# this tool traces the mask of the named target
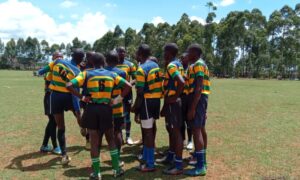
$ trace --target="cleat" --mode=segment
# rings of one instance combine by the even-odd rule
[[[63,156],[61,161],[62,165],[68,165],[70,163],[71,159],[69,156],[65,155]]]
[[[183,174],[183,170],[181,169],[177,169],[177,168],[173,166],[174,167],[169,168],[164,170],[163,173],[169,175],[179,175]]]
[[[191,151],[192,149],[193,151],[194,145],[192,141],[191,140],[189,143],[188,141],[187,148],[186,146],[187,150]]]
[[[139,171],[144,172],[152,172],[156,171],[156,168],[155,167],[151,168],[146,166],[146,164],[142,164],[137,167],[135,168]]]
[[[132,139],[130,138],[132,137],[128,137],[127,139],[126,137],[126,144],[131,145],[135,144],[134,143]]]
[[[205,176],[206,174],[206,170],[204,166],[203,168],[199,169],[195,168],[187,171],[183,174],[190,176]]]
[[[101,180],[101,174],[100,173],[96,174],[95,173],[91,173],[89,179],[92,180]]]
[[[113,170],[113,174],[114,178],[120,177],[120,176],[124,175],[125,171],[121,168],[118,170]]]
[[[88,150],[92,149],[91,148],[91,145],[89,141],[86,141],[85,149]]]
[[[52,153],[57,155],[61,155],[61,151],[60,147],[55,147],[57,148],[53,149]]]
[[[40,152],[47,153],[52,151],[52,149],[50,145],[44,146],[43,144],[40,148]]]
[[[192,166],[195,166],[197,162],[197,159],[193,157],[192,156],[189,160],[188,164]]]
[[[125,164],[124,161],[119,161],[119,167],[124,167]]]
[[[168,158],[168,155],[166,155],[160,159],[158,159],[157,158],[156,163],[162,163],[160,164],[168,165],[173,164],[173,160],[168,160],[167,156]]]

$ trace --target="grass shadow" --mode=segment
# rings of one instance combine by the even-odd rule
[[[43,157],[48,154],[44,153],[42,153],[38,151],[39,152],[33,152],[26,154],[25,154],[18,156],[11,160],[10,164],[4,168],[9,169],[13,169],[23,171],[38,171],[42,170],[55,169],[55,166],[62,165],[58,162],[60,162],[61,158],[58,156],[48,161],[43,163],[34,164],[27,166],[22,165],[24,164],[23,161],[29,160],[38,159]],[[85,149],[81,146],[71,146],[73,147],[68,147],[67,150],[68,152],[72,152],[75,154],[77,154],[84,150]],[[62,168],[69,168],[73,166],[71,166],[65,166]]]

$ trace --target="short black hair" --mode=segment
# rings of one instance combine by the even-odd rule
[[[191,50],[197,52],[199,57],[202,56],[203,51],[202,50],[201,46],[199,44],[195,43],[193,44],[191,44],[188,48],[188,50]]]
[[[77,48],[73,50],[72,54],[72,58],[76,61],[78,62],[78,61],[83,59],[85,54],[84,53],[83,49],[79,48]]]
[[[101,53],[94,53],[91,57],[92,61],[95,67],[96,66],[104,66],[105,64],[105,58],[103,54]]]
[[[118,64],[119,60],[119,59],[118,55],[116,51],[109,51],[106,55],[106,62],[110,65],[114,65]]]
[[[169,43],[164,46],[164,51],[168,51],[169,52],[175,57],[178,53],[178,47],[176,43]]]
[[[118,53],[122,51],[126,52],[126,51],[125,47],[121,46],[119,47],[117,47],[116,50]]]
[[[138,53],[144,57],[148,57],[151,56],[151,49],[149,45],[145,44],[141,44],[138,48]]]

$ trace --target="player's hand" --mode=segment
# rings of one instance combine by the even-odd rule
[[[115,105],[120,103],[124,100],[123,99],[121,95],[119,95],[113,99],[112,100],[112,105]]]
[[[89,96],[83,96],[81,100],[86,103],[91,103],[92,101],[91,102],[91,97]]]
[[[191,108],[191,110],[190,108],[187,115],[187,119],[190,121],[192,121],[194,119],[195,115],[195,109]]]
[[[138,114],[135,114],[134,119],[137,124],[140,124],[141,122],[141,121]]]

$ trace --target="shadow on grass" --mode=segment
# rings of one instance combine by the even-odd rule
[[[60,162],[61,158],[58,156],[48,161],[43,163],[34,164],[27,166],[22,165],[24,164],[23,162],[27,160],[32,160],[36,159],[37,160],[47,155],[46,153],[42,153],[38,151],[39,152],[34,152],[18,156],[11,160],[10,164],[4,168],[9,169],[14,169],[22,171],[37,171],[51,169],[55,169],[55,166],[62,165],[58,162]],[[68,152],[72,152],[75,154],[77,154],[84,150],[85,149],[81,146],[75,146],[71,147],[68,147],[67,150]],[[69,168],[73,166],[71,166],[64,166],[64,168]]]

